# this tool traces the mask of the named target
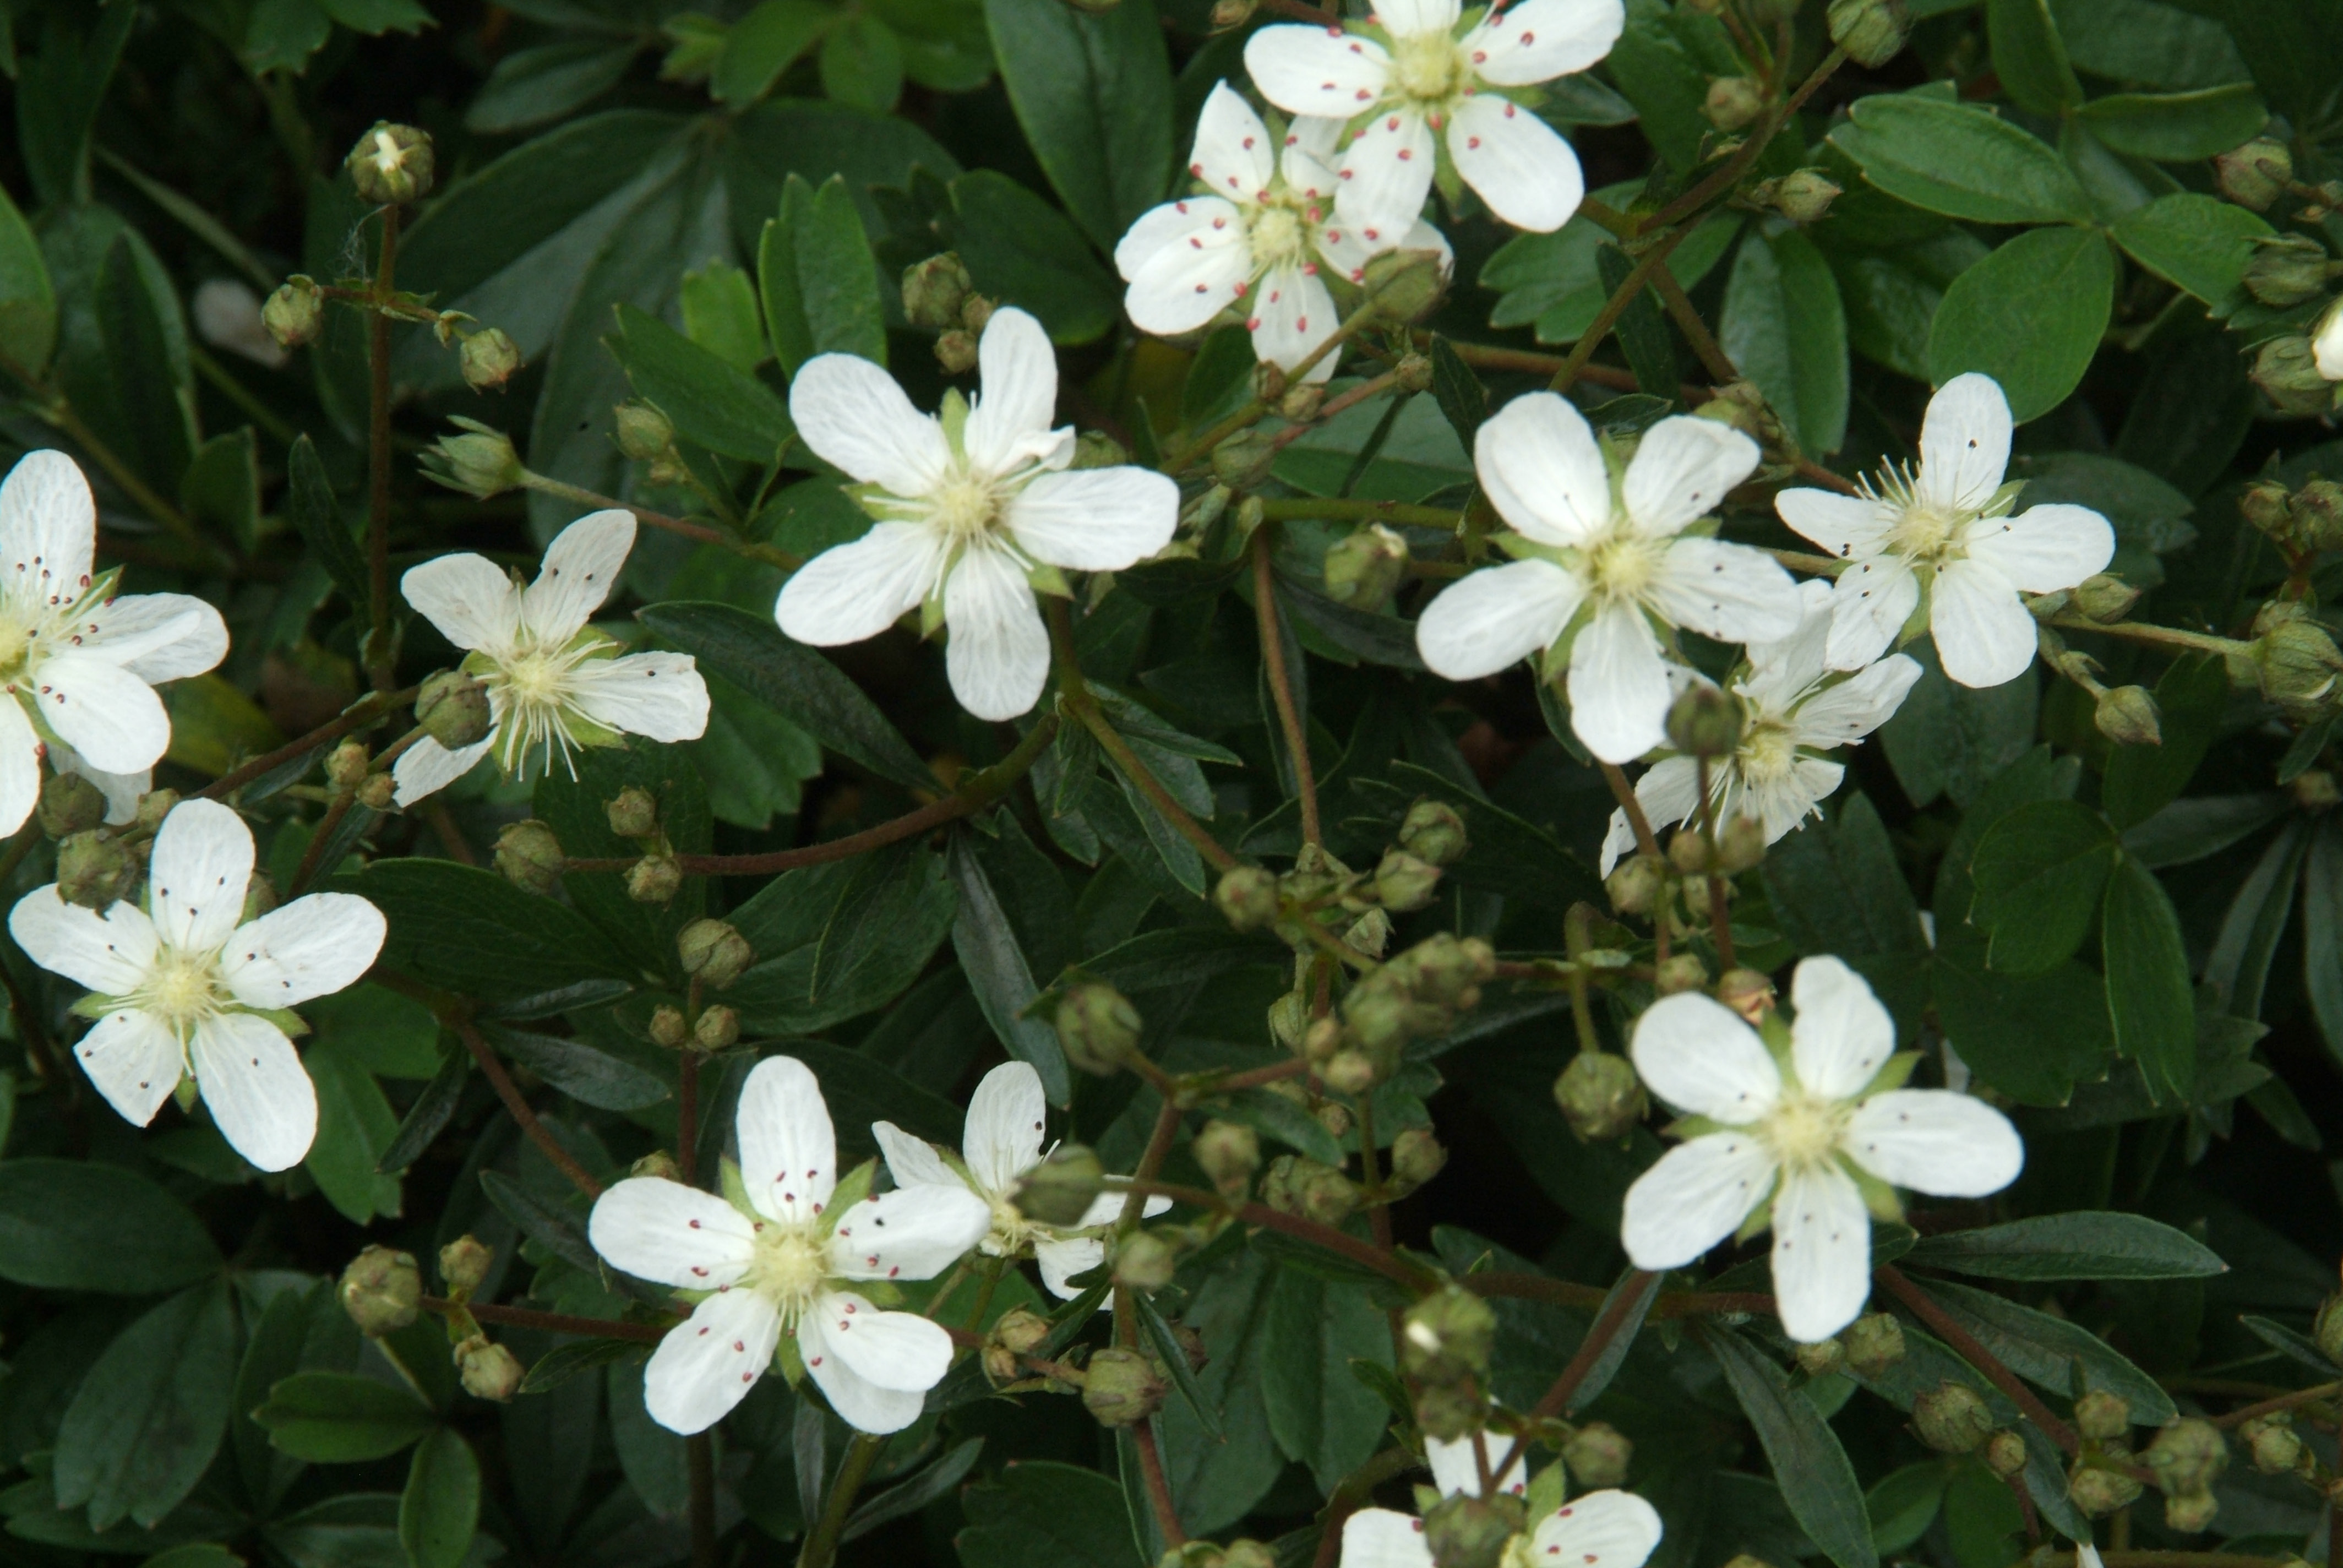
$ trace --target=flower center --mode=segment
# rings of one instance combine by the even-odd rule
[[[1948,556],[1957,557],[1971,513],[1916,503],[1907,507],[1888,535],[1889,548],[1910,558],[1934,560]]]
[[[1759,720],[1744,736],[1735,762],[1745,782],[1757,786],[1778,783],[1789,776],[1795,762],[1795,741],[1788,729],[1772,720]]]
[[[1586,554],[1587,570],[1594,591],[1607,600],[1619,601],[1639,599],[1648,589],[1656,576],[1665,547],[1664,541],[1656,541],[1623,530],[1612,533],[1589,548]]]
[[[1034,1228],[1009,1199],[1004,1196],[991,1199],[991,1226],[980,1249],[990,1257],[1013,1258],[1021,1254],[1034,1234]]]
[[[828,1243],[814,1225],[763,1221],[758,1224],[754,1255],[742,1282],[774,1303],[787,1323],[793,1323],[810,1306],[830,1275]]]
[[[930,523],[955,539],[971,538],[990,531],[999,511],[999,499],[994,484],[988,478],[971,472],[964,464],[956,464],[953,471],[930,496]]]
[[[1394,41],[1391,82],[1403,97],[1428,104],[1444,104],[1463,87],[1472,77],[1471,65],[1452,37],[1444,33],[1409,35]]]
[[[1758,1131],[1785,1166],[1809,1168],[1827,1163],[1838,1149],[1852,1107],[1845,1101],[1816,1096],[1799,1089],[1786,1092]]]
[[[1302,216],[1280,201],[1264,206],[1252,225],[1249,236],[1252,256],[1256,270],[1269,270],[1281,265],[1302,260],[1309,241],[1308,226]]]
[[[517,772],[544,747],[548,765],[551,749],[558,748],[566,760],[575,741],[571,724],[572,673],[586,658],[609,644],[597,634],[584,633],[558,647],[540,642],[525,629],[515,649],[498,658],[477,676],[490,689],[496,715],[497,753],[507,772]]]
[[[191,1027],[221,1010],[222,1000],[216,976],[216,953],[187,951],[166,947],[160,950],[137,1000],[144,1010],[165,1019],[183,1039]]]

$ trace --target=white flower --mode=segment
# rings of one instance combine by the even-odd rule
[[[1948,381],[1932,398],[1923,427],[1920,462],[1915,469],[1889,470],[1853,497],[1815,489],[1786,489],[1776,495],[1776,510],[1789,526],[1847,564],[1835,582],[1827,658],[1834,668],[1855,669],[1874,662],[1899,636],[1930,628],[1946,676],[1968,687],[1996,687],[2025,672],[2036,657],[2037,628],[2019,596],[2069,588],[2106,568],[2113,554],[2114,536],[2105,517],[2082,506],[2053,503],[2010,516],[2019,486],[2004,486],[2014,424],[1998,383],[1972,372]]]
[[[2318,318],[2310,338],[2315,367],[2322,377],[2330,381],[2343,381],[2343,301],[2328,307]]]
[[[1661,1541],[1664,1527],[1656,1511],[1638,1494],[1620,1490],[1601,1490],[1565,1502],[1506,1543],[1500,1568],[1640,1568]],[[1339,1568],[1433,1568],[1434,1561],[1421,1518],[1393,1510],[1370,1507],[1353,1513],[1344,1521]],[[1470,1438],[1453,1442],[1427,1439],[1426,1457],[1441,1496],[1480,1495],[1479,1462]],[[1500,1490],[1518,1497],[1525,1493],[1521,1459],[1517,1456],[1499,1480]],[[1511,1440],[1492,1435],[1485,1439],[1492,1464],[1499,1463]]]
[[[125,821],[153,766],[168,750],[170,719],[154,685],[209,671],[226,654],[229,636],[218,612],[203,600],[177,593],[113,597],[118,571],[92,577],[96,509],[79,467],[62,452],[44,449],[25,455],[0,486],[0,692],[15,699],[0,704],[0,836],[20,828],[37,801],[43,751],[65,743],[51,758],[55,767],[88,775],[109,794],[109,820]]]
[[[2024,1146],[2010,1121],[1985,1102],[1950,1091],[1897,1089],[1908,1061],[1894,1059],[1895,1025],[1865,980],[1835,957],[1804,960],[1792,979],[1795,1017],[1786,1029],[1769,1018],[1766,1037],[1706,995],[1689,991],[1660,1000],[1638,1020],[1630,1050],[1640,1075],[1661,1098],[1694,1116],[1692,1138],[1667,1153],[1632,1185],[1623,1206],[1622,1241],[1637,1268],[1661,1271],[1687,1265],[1736,1231],[1763,1229],[1770,1204],[1775,1296],[1784,1331],[1801,1343],[1822,1341],[1854,1321],[1869,1295],[1870,1222],[1874,1206],[1893,1211],[1895,1186],[1941,1196],[1982,1198],[2008,1185],[2023,1166]]]
[[[1734,755],[1712,762],[1710,785],[1719,826],[1739,815],[1756,818],[1770,846],[1801,825],[1842,782],[1844,766],[1819,754],[1860,742],[1894,715],[1922,671],[1915,660],[1895,654],[1851,677],[1828,670],[1824,649],[1832,622],[1830,583],[1811,578],[1798,585],[1806,615],[1788,638],[1748,643],[1745,667],[1732,685],[1742,703],[1743,736]],[[1654,829],[1693,818],[1698,810],[1698,763],[1689,756],[1671,756],[1653,765],[1635,784],[1635,794]],[[1623,809],[1616,810],[1601,851],[1600,872],[1607,877],[1620,857],[1634,849],[1634,835]]]
[[[635,539],[635,518],[623,509],[589,513],[564,528],[546,550],[538,577],[528,587],[480,556],[468,553],[440,557],[407,571],[400,583],[407,600],[467,655],[460,668],[487,686],[493,726],[479,741],[452,751],[426,736],[395,763],[396,802],[403,808],[461,779],[482,757],[493,754],[507,773],[527,774],[534,766],[548,769],[557,751],[566,766],[575,747],[612,743],[621,732],[661,741],[689,740],[704,733],[709,709],[708,690],[691,656],[667,652],[621,654],[621,645],[587,624],[616,583]]]
[[[915,607],[949,628],[948,674],[959,702],[977,718],[1003,721],[1031,710],[1049,673],[1049,646],[1033,588],[1064,591],[1058,569],[1115,571],[1153,554],[1170,541],[1177,523],[1178,487],[1166,476],[1131,466],[1066,471],[1076,445],[1071,427],[1051,427],[1058,378],[1053,351],[1039,322],[1021,309],[996,309],[979,344],[983,396],[972,405],[948,391],[941,418],[919,414],[892,378],[871,362],[842,353],[819,356],[801,367],[790,387],[790,414],[809,447],[858,481],[860,504],[879,521],[861,539],[824,551],[789,578],[775,607],[780,629],[801,643],[830,647],[874,638]]]
[[[1336,120],[1299,118],[1287,129],[1282,154],[1272,156],[1272,135],[1245,100],[1223,82],[1216,85],[1202,112],[1189,170],[1202,193],[1154,207],[1139,218],[1115,248],[1116,266],[1130,286],[1125,302],[1131,319],[1141,330],[1169,337],[1195,330],[1232,306],[1244,301],[1257,357],[1289,371],[1333,334],[1338,326],[1335,302],[1319,274],[1322,262],[1353,283],[1363,283],[1368,259],[1393,247],[1436,251],[1452,266],[1453,255],[1439,231],[1419,221],[1393,227],[1352,224],[1333,213],[1337,178],[1331,166],[1343,126]],[[1308,379],[1322,381],[1334,374],[1336,356],[1331,353],[1312,367]]]
[[[1686,627],[1725,641],[1785,638],[1796,628],[1802,608],[1797,587],[1778,564],[1762,551],[1684,532],[1755,469],[1760,451],[1746,437],[1716,421],[1686,417],[1663,418],[1647,430],[1620,477],[1584,417],[1557,394],[1535,393],[1516,399],[1481,427],[1474,461],[1483,489],[1516,533],[1498,536],[1495,545],[1522,559],[1463,578],[1427,606],[1417,625],[1418,649],[1429,668],[1450,679],[1477,679],[1544,650],[1548,679],[1567,664],[1573,729],[1597,758],[1626,762],[1661,744],[1672,693],[1670,667],[1654,628]]]
[[[1292,114],[1359,123],[1359,130],[1340,161],[1338,206],[1349,222],[1403,223],[1421,211],[1443,148],[1455,171],[1507,223],[1543,233],[1559,228],[1579,206],[1585,186],[1574,151],[1556,132],[1507,93],[1593,66],[1608,53],[1625,25],[1621,0],[1526,0],[1464,24],[1458,0],[1381,0],[1372,19],[1353,28],[1281,25],[1262,28],[1246,43],[1245,65],[1264,97]]]
[[[660,1424],[687,1434],[702,1432],[731,1411],[771,1365],[784,1341],[843,1422],[861,1432],[883,1435],[917,1421],[927,1392],[949,1371],[954,1347],[946,1330],[919,1314],[881,1310],[851,1287],[855,1282],[930,1279],[951,1265],[985,1234],[988,1206],[966,1191],[909,1187],[825,1214],[839,1184],[833,1126],[815,1075],[799,1060],[782,1055],[759,1062],[742,1088],[738,1112],[739,1165],[725,1173],[733,1201],[661,1178],[633,1178],[609,1188],[594,1204],[588,1230],[592,1245],[613,1267],[697,1296],[691,1316],[666,1334],[645,1369],[646,1407]]]
[[[276,1172],[297,1164],[309,1150],[317,1126],[316,1092],[287,1033],[285,1008],[351,986],[372,966],[387,931],[383,915],[366,899],[335,892],[305,896],[248,923],[241,923],[255,856],[252,834],[234,810],[212,800],[190,799],[173,809],[153,839],[146,909],[123,900],[102,913],[64,901],[54,884],[36,889],[15,905],[9,932],[33,961],[92,990],[74,1010],[97,1020],[73,1050],[99,1092],[124,1118],[143,1128],[188,1074],[226,1141],[256,1168]]]
[[[956,1159],[885,1121],[874,1123],[872,1129],[899,1189],[940,1188],[972,1193],[986,1204],[990,1222],[979,1245],[988,1256],[1013,1259],[1031,1250],[1046,1286],[1061,1299],[1072,1299],[1083,1292],[1069,1281],[1100,1265],[1104,1256],[1103,1240],[1088,1232],[1118,1220],[1126,1198],[1120,1192],[1101,1192],[1075,1226],[1053,1227],[1025,1218],[1013,1202],[1017,1182],[1042,1161],[1046,1101],[1040,1077],[1026,1062],[1010,1061],[989,1071],[970,1101],[963,1130],[963,1157]],[[1148,1198],[1144,1212],[1151,1216],[1170,1210],[1170,1198]]]

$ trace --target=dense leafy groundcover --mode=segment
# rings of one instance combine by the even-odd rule
[[[0,0],[0,65],[17,131],[0,161],[0,814],[11,916],[0,952],[0,1562],[356,1564],[954,1562],[967,1568],[1661,1568],[2219,1564],[2338,1553],[2343,1018],[2338,555],[2343,25],[2321,0],[1533,0],[1497,11],[1278,0]]]

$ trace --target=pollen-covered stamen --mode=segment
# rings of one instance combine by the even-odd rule
[[[1413,35],[1396,39],[1392,54],[1391,83],[1399,96],[1426,106],[1446,105],[1473,80],[1473,62],[1452,36],[1443,33]]]
[[[197,1024],[235,1005],[219,980],[216,951],[188,951],[166,946],[159,949],[138,990],[124,1000],[129,1006],[161,1019],[184,1044]]]
[[[1791,1090],[1758,1124],[1756,1131],[1787,1170],[1814,1169],[1834,1161],[1854,1108],[1850,1102],[1814,1095],[1802,1090]]]
[[[1795,738],[1785,725],[1772,719],[1761,719],[1751,725],[1742,739],[1735,762],[1743,779],[1752,786],[1767,786],[1780,783],[1790,776],[1797,760]]]
[[[1665,552],[1666,541],[1647,538],[1620,528],[1595,541],[1586,549],[1586,568],[1591,587],[1598,597],[1610,602],[1634,601],[1644,597],[1655,580]]]
[[[1885,541],[1888,551],[1913,562],[1942,564],[1964,557],[1968,526],[1980,514],[1972,508],[1948,507],[1923,498],[1916,471],[1897,464],[1858,481],[1860,494],[1897,514]]]
[[[791,1331],[819,1298],[831,1273],[828,1242],[815,1225],[767,1222],[757,1229],[751,1260],[739,1282],[770,1302],[780,1316],[785,1332]]]

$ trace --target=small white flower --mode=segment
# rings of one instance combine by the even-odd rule
[[[1664,418],[1646,430],[1623,474],[1616,474],[1583,415],[1555,393],[1519,397],[1481,427],[1474,463],[1484,493],[1514,530],[1493,541],[1519,560],[1463,578],[1430,604],[1417,621],[1417,645],[1427,667],[1450,679],[1476,679],[1544,651],[1547,679],[1567,666],[1573,730],[1599,759],[1624,763],[1663,743],[1673,682],[1659,632],[1682,626],[1729,642],[1784,638],[1796,629],[1802,607],[1796,585],[1775,561],[1759,550],[1684,532],[1755,468],[1760,454],[1755,443],[1720,422],[1687,417]]]
[[[110,821],[127,821],[171,739],[170,719],[154,685],[203,673],[218,665],[229,643],[219,612],[201,599],[177,593],[113,597],[118,571],[92,577],[96,511],[87,483],[75,461],[59,451],[28,452],[0,484],[0,692],[15,699],[0,703],[0,836],[19,829],[36,804],[44,751],[58,769],[84,773],[107,792]]]
[[[989,1256],[1013,1260],[1031,1249],[1047,1287],[1061,1299],[1072,1299],[1083,1292],[1069,1281],[1100,1265],[1104,1256],[1103,1241],[1092,1231],[1119,1219],[1126,1198],[1120,1192],[1101,1193],[1074,1227],[1054,1227],[1023,1217],[1012,1201],[1019,1180],[1042,1161],[1046,1099],[1039,1075],[1026,1062],[1011,1061],[992,1069],[980,1083],[969,1105],[963,1130],[963,1157],[956,1159],[887,1121],[875,1122],[872,1129],[899,1190],[938,1188],[972,1193],[985,1204],[991,1220],[979,1247]],[[1149,1197],[1144,1211],[1151,1216],[1170,1210],[1170,1198]]]
[[[1125,303],[1135,326],[1168,337],[1196,330],[1231,306],[1243,304],[1258,358],[1291,370],[1338,329],[1336,305],[1319,272],[1322,263],[1353,284],[1363,282],[1367,260],[1393,247],[1436,251],[1452,266],[1453,255],[1439,231],[1420,221],[1390,228],[1350,224],[1333,212],[1338,180],[1331,166],[1343,127],[1340,121],[1303,118],[1292,122],[1276,156],[1272,133],[1243,98],[1223,83],[1217,84],[1202,111],[1189,171],[1202,193],[1160,206],[1141,216],[1115,248],[1116,266],[1130,286]],[[1336,356],[1331,353],[1312,368],[1308,379],[1322,381],[1334,374]]]
[[[1066,471],[1076,446],[1071,427],[1051,427],[1059,375],[1049,338],[1032,316],[1013,307],[995,310],[979,343],[982,396],[973,406],[948,391],[941,418],[919,413],[890,375],[870,361],[841,353],[819,356],[801,367],[790,387],[790,414],[813,452],[859,481],[858,498],[878,522],[861,539],[824,551],[790,577],[775,605],[779,628],[799,642],[830,647],[874,638],[915,607],[949,628],[947,671],[958,701],[975,717],[1000,721],[1025,714],[1039,699],[1049,671],[1049,646],[1034,590],[1065,591],[1056,568],[1102,572],[1126,568],[1163,548],[1177,527],[1178,488],[1167,476],[1129,466]]]
[[[1769,846],[1799,827],[1841,783],[1845,765],[1820,755],[1839,747],[1856,745],[1893,716],[1922,672],[1916,662],[1903,655],[1891,656],[1852,676],[1832,673],[1825,661],[1825,646],[1833,621],[1830,583],[1811,578],[1798,585],[1806,616],[1788,638],[1748,643],[1745,667],[1732,685],[1743,706],[1743,734],[1735,753],[1711,764],[1711,791],[1720,825],[1740,815],[1758,819]],[[1687,819],[1698,811],[1698,764],[1693,757],[1671,756],[1653,765],[1635,784],[1635,794],[1654,829]],[[1615,810],[1601,850],[1600,873],[1607,877],[1621,856],[1634,849],[1634,835],[1623,809]]]
[[[964,1189],[906,1188],[825,1214],[839,1183],[833,1126],[815,1075],[801,1060],[782,1055],[759,1062],[743,1086],[738,1111],[739,1165],[726,1171],[735,1201],[659,1178],[630,1178],[605,1191],[591,1211],[588,1234],[597,1252],[622,1271],[695,1295],[693,1312],[663,1338],[645,1369],[646,1408],[660,1424],[686,1435],[706,1430],[735,1407],[772,1364],[784,1339],[840,1419],[859,1431],[880,1435],[902,1430],[919,1418],[926,1393],[950,1369],[954,1346],[944,1328],[915,1313],[881,1310],[851,1287],[857,1282],[930,1279],[950,1266],[983,1236],[990,1221],[988,1206]]]
[[[1264,96],[1292,114],[1353,122],[1358,129],[1338,164],[1339,208],[1349,222],[1405,223],[1422,208],[1443,150],[1455,171],[1503,221],[1539,233],[1557,229],[1576,211],[1585,191],[1579,160],[1563,137],[1508,93],[1590,67],[1608,54],[1625,24],[1621,0],[1527,0],[1466,20],[1457,0],[1382,0],[1369,22],[1345,28],[1280,25],[1261,29],[1246,43],[1246,66]]]
[[[2069,588],[2107,567],[2115,540],[2106,518],[2085,507],[2053,502],[2010,516],[2019,486],[2003,484],[2014,427],[2008,405],[1996,381],[1970,372],[1949,380],[1932,398],[1923,427],[1920,464],[1911,470],[1889,470],[1855,497],[1810,488],[1785,489],[1775,497],[1778,514],[1793,528],[1847,564],[1835,582],[1828,660],[1834,668],[1858,669],[1877,659],[1899,636],[1931,629],[1947,677],[1969,687],[1996,687],[2025,672],[2036,654],[2037,628],[2019,596]]]
[[[709,708],[709,692],[691,656],[668,652],[621,654],[622,645],[587,625],[617,582],[635,538],[635,518],[623,509],[589,513],[564,528],[546,550],[537,580],[528,586],[475,553],[443,556],[408,570],[400,582],[406,599],[467,655],[460,668],[487,686],[493,726],[478,742],[451,751],[427,736],[400,756],[394,767],[397,804],[405,807],[461,779],[482,757],[493,754],[508,774],[550,768],[557,753],[567,766],[576,747],[613,743],[621,732],[668,742],[697,739],[705,731]]]
[[[1607,1488],[1570,1499],[1506,1542],[1500,1568],[1641,1568],[1663,1538],[1663,1523],[1655,1509],[1634,1493]],[[1393,1510],[1368,1507],[1353,1513],[1344,1521],[1339,1568],[1432,1568],[1434,1562],[1422,1518]],[[1426,1457],[1441,1495],[1480,1494],[1479,1466],[1470,1438],[1454,1442],[1426,1440]],[[1518,1458],[1500,1479],[1500,1489],[1518,1497],[1526,1491]],[[1507,1439],[1488,1437],[1491,1464],[1500,1462]]]
[[[99,1092],[124,1118],[143,1128],[188,1074],[226,1141],[257,1169],[277,1172],[298,1163],[309,1150],[317,1123],[315,1091],[287,1035],[284,1009],[348,987],[371,968],[386,934],[385,918],[367,900],[337,892],[307,895],[248,923],[241,923],[254,860],[253,835],[235,811],[215,801],[193,799],[172,809],[153,840],[146,908],[123,900],[102,913],[63,901],[55,884],[36,889],[15,905],[9,932],[33,961],[92,990],[74,1010],[97,1020],[73,1050]]]
[[[2328,307],[2321,315],[2313,329],[2311,343],[2315,367],[2322,377],[2330,381],[2343,381],[2343,302]]]
[[[1735,1231],[1772,1225],[1774,1295],[1784,1331],[1801,1343],[1823,1341],[1855,1320],[1869,1294],[1872,1205],[1893,1210],[1895,1186],[1946,1197],[1984,1197],[2010,1184],[2023,1166],[2024,1144],[2006,1117],[1982,1101],[1950,1091],[1902,1089],[1892,1020],[1865,981],[1835,957],[1804,960],[1792,979],[1795,1018],[1785,1030],[1770,1019],[1765,1038],[1734,1012],[1698,991],[1658,1000],[1637,1021],[1630,1051],[1640,1075],[1661,1098],[1692,1115],[1691,1136],[1642,1175],[1624,1197],[1621,1239],[1636,1267],[1657,1271],[1686,1266]]]

